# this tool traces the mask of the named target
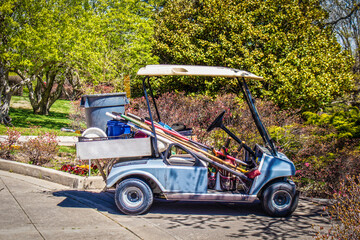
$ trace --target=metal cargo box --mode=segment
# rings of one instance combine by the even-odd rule
[[[116,158],[141,157],[148,156],[152,156],[151,143],[150,138],[136,138],[134,139],[115,139],[111,140],[89,141],[81,141],[76,143],[77,157],[81,160],[97,159]]]

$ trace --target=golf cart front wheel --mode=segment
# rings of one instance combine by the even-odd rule
[[[115,200],[116,204],[120,211],[126,214],[131,215],[136,215],[144,213],[151,207],[153,200],[153,196],[152,191],[148,184],[142,180],[135,178],[130,178],[123,181],[117,186],[115,194]]]
[[[296,191],[294,186],[286,182],[278,182],[272,184],[266,188],[262,195],[261,199],[261,203],[263,208],[267,214],[271,216],[278,217],[283,217],[288,216],[294,212],[297,206],[298,200],[298,194]]]

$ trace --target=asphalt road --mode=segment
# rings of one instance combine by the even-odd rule
[[[290,218],[273,218],[265,215],[258,204],[187,203],[183,202],[176,202],[156,201],[147,215],[135,216],[122,215],[117,209],[113,200],[114,192],[81,191],[73,190],[58,184],[18,174],[0,171],[0,239],[154,239],[244,239],[312,239],[314,235],[313,225],[327,227],[329,224],[327,219],[321,216],[323,207],[305,200],[301,199],[296,211]]]

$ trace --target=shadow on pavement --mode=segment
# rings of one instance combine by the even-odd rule
[[[276,218],[270,217],[264,214],[259,203],[249,204],[237,204],[206,202],[188,202],[160,200],[156,199],[147,214],[135,217],[140,217],[148,220],[156,224],[161,224],[163,228],[170,230],[175,229],[185,230],[190,228],[195,230],[208,229],[223,229],[225,238],[233,238],[250,237],[266,239],[280,239],[297,238],[302,239],[314,236],[315,232],[312,226],[324,226],[328,225],[328,220],[320,215],[324,214],[321,206],[312,203],[303,199],[299,201],[299,206],[292,216],[285,218]],[[100,193],[84,191],[69,190],[54,192],[53,195],[59,197],[66,197],[58,206],[72,208],[91,208],[117,215],[123,215],[117,208],[114,201],[114,191]]]
[[[250,214],[254,214],[264,216],[264,214],[259,203],[248,204],[248,203],[236,204],[209,202],[194,202],[174,201],[170,201],[162,199],[154,199],[153,204],[148,213],[151,214],[170,214],[193,215],[221,215],[242,216]],[[117,209],[114,199],[114,191],[100,192],[96,192],[72,190],[66,190],[62,191],[52,192],[55,197],[66,197],[58,206],[72,208],[93,208],[102,211],[106,211],[112,214],[124,215]],[[235,212],[233,208],[237,209]]]
[[[154,215],[145,215],[144,218],[154,221],[168,222],[167,229],[172,229],[188,227],[199,229],[216,229],[223,230],[225,238],[251,238],[251,237],[263,239],[290,239],[297,238],[301,239],[310,238],[315,235],[315,231],[312,226],[324,226],[328,225],[328,220],[320,215],[324,214],[321,206],[313,205],[306,201],[302,201],[299,205],[296,211],[292,216],[285,218],[275,218],[265,215],[259,204],[243,204],[189,203],[177,203],[172,205],[170,212],[177,214],[169,216],[165,213],[169,213],[170,204],[154,205],[149,213],[161,213]]]
[[[92,192],[88,191],[68,190],[53,192],[53,195],[57,197],[64,197],[66,198],[57,205],[61,207],[72,208],[91,208],[96,209],[100,211],[104,211],[108,212],[112,214],[122,214],[118,210],[115,204],[114,199],[114,192]]]

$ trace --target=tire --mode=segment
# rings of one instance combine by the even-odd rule
[[[261,199],[261,203],[264,210],[268,215],[275,217],[285,217],[291,215],[295,210],[297,206],[299,196],[296,191],[295,186],[290,184],[287,182],[276,182],[267,187],[263,193]]]
[[[132,215],[136,215],[145,213],[151,207],[153,200],[153,194],[151,189],[147,183],[142,180],[135,178],[131,178],[123,180],[117,187],[115,194],[115,202],[119,210],[125,214]]]

